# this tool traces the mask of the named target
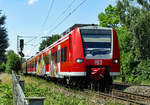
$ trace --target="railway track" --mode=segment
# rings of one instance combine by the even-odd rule
[[[132,93],[125,92],[118,90],[112,89],[111,95],[122,99],[126,101],[138,104],[143,105],[150,105],[150,96],[146,96]]]
[[[97,92],[95,91],[93,92],[95,96],[97,99],[102,99],[100,98],[107,100],[105,101],[112,100],[113,100],[118,103],[122,103],[126,105],[150,105],[150,97],[146,96],[139,95],[125,92],[118,90],[113,90],[115,89],[111,90],[112,91],[108,93],[102,92]],[[86,91],[84,92],[90,92],[88,91],[90,90]]]
[[[95,95],[96,98],[99,99],[101,98],[107,100],[105,101],[110,100],[114,100],[119,103],[124,103],[126,105],[126,104],[129,105],[150,105],[150,96],[141,95],[133,93],[125,92],[121,90],[116,90],[118,89],[111,87],[113,88],[109,90],[111,91],[107,92],[93,91],[88,89],[88,90],[85,91],[89,92],[87,91],[92,91]],[[130,86],[126,86],[124,87],[128,87]]]
[[[146,85],[134,84],[122,83],[116,82],[118,83],[113,83],[112,88],[114,88],[120,90],[124,89],[131,86],[139,86],[150,87],[150,85]]]

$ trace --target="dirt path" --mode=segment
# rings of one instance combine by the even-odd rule
[[[11,84],[12,83],[11,74],[4,73],[0,73],[0,78],[1,82],[8,83],[9,84],[10,83]]]

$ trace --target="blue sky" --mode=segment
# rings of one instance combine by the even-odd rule
[[[74,0],[72,6],[68,8],[68,10],[64,13],[64,11],[73,0],[54,0],[51,10],[49,13],[49,17],[48,12],[51,4],[53,0],[0,0],[0,10],[2,10],[2,14],[4,14],[7,16],[6,23],[6,27],[8,32],[9,42],[9,46],[8,50],[11,49],[17,52],[17,35],[24,36],[35,36],[36,38],[26,45],[25,46],[23,52],[24,52],[26,56],[31,56],[35,54],[38,50],[40,43],[42,40],[41,36],[49,36],[56,33],[60,34],[61,33],[74,24],[98,24],[98,14],[102,12],[104,12],[105,8],[110,4],[114,5],[116,0],[88,0],[83,4],[74,12],[61,24],[54,30],[53,30],[57,24],[58,24],[72,11],[84,0]],[[26,42],[32,39],[33,38],[25,38],[24,41]],[[48,15],[47,21],[45,23],[44,21]]]

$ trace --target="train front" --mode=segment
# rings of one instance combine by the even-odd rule
[[[105,78],[109,78],[110,79],[106,79],[106,82],[111,80],[110,78],[113,76],[119,76],[120,74],[120,55],[118,39],[115,31],[111,28],[101,28],[97,26],[91,26],[89,27],[81,27],[79,28],[82,41],[83,49],[84,59],[86,70],[86,75],[92,79],[93,80],[101,80]]]

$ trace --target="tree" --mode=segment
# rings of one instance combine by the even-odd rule
[[[6,72],[11,73],[12,70],[16,71],[17,73],[20,69],[21,71],[21,60],[18,55],[11,51],[9,52],[8,52],[6,66]]]
[[[56,34],[57,35],[53,35],[42,41],[42,43],[40,45],[39,51],[43,50],[46,46],[47,47],[56,41],[61,37],[60,35]]]
[[[126,81],[131,82],[138,82],[142,80],[145,80],[145,77],[150,80],[150,75],[149,77],[150,72],[148,72],[150,69],[149,67],[150,63],[149,64],[150,58],[150,52],[149,54],[150,49],[149,44],[150,46],[150,28],[149,30],[150,22],[150,4],[149,0],[118,0],[117,3],[117,5],[113,7],[109,5],[105,10],[105,13],[101,13],[99,14],[100,26],[111,27],[116,29],[118,35],[120,48],[121,62],[121,74],[125,76],[126,77]],[[115,23],[113,20],[113,19],[117,20]],[[117,26],[116,24],[117,22]]]
[[[131,39],[129,41],[130,48],[129,46],[129,53],[122,49],[124,55],[122,56],[126,56],[123,61],[126,66],[128,69],[126,67],[125,74],[128,78],[126,79],[131,82],[135,82],[137,81],[144,80],[146,76],[147,77],[149,77],[146,79],[150,79],[150,77],[148,76],[150,72],[148,72],[150,69],[150,68],[147,67],[150,65],[150,63],[146,63],[150,61],[150,52],[149,54],[150,49],[149,44],[150,46],[150,30],[148,26],[150,26],[150,11],[149,13],[150,8],[150,4],[149,0],[118,0],[117,4],[116,8],[117,6],[118,15],[119,13],[120,22],[127,27],[128,32],[126,33],[127,37],[127,38]],[[125,60],[127,61],[129,62],[125,62]],[[129,38],[130,37],[132,38]]]
[[[103,12],[98,15],[99,20],[100,24],[100,26],[105,27],[110,27],[115,28],[119,26],[119,18],[117,10],[116,9],[118,8],[111,6],[113,5],[109,5],[105,10],[105,13],[103,13]]]
[[[121,22],[127,26],[128,28],[129,34],[132,34],[133,38],[133,42],[131,46],[132,46],[132,52],[136,59],[137,60],[143,59],[147,59],[150,58],[150,52],[149,54],[150,49],[149,44],[150,46],[150,29],[147,27],[150,26],[150,11],[149,13],[150,8],[150,4],[148,0],[133,0],[132,1],[128,0],[119,0],[117,4],[117,10],[119,11],[119,15]],[[138,5],[138,7],[133,5],[132,4],[133,1],[135,1]],[[141,8],[139,8],[140,5]]]
[[[5,60],[5,56],[4,56],[6,48],[8,48],[8,37],[7,32],[5,26],[5,22],[6,16],[2,15],[1,17],[1,10],[0,13],[0,64]]]

